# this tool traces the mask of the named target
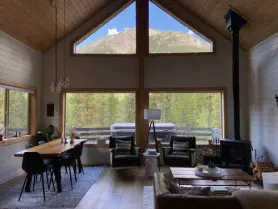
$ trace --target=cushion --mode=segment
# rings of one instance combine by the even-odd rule
[[[182,142],[174,140],[173,143],[173,153],[183,153],[188,151],[189,147],[189,142]]]
[[[165,174],[163,174],[164,178],[163,177],[163,182],[168,190],[172,193],[176,194],[180,194],[181,192],[181,190],[179,186],[173,181],[172,181],[168,178],[167,178]]]
[[[185,154],[179,155],[175,154],[171,154],[167,156],[167,158],[172,159],[189,159],[189,156]]]
[[[131,153],[131,140],[124,140],[116,139],[116,154],[120,154],[127,155]]]
[[[182,187],[181,189],[182,193],[187,194],[185,195],[201,196],[210,196],[211,192],[210,191],[210,187]]]

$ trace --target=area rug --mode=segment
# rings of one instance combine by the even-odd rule
[[[35,186],[35,191],[28,193],[23,192],[20,202],[18,200],[23,181],[12,188],[8,190],[0,191],[0,208],[14,209],[16,208],[29,209],[35,208],[42,209],[51,208],[55,209],[64,208],[75,208],[87,192],[100,176],[103,170],[103,167],[84,167],[84,174],[77,174],[77,182],[75,182],[73,173],[72,175],[73,183],[73,189],[71,189],[70,180],[69,174],[65,174],[65,170],[62,168],[62,185],[63,193],[58,193],[54,192],[52,186],[51,186],[50,190],[47,189],[47,185],[45,185],[46,191],[46,200],[44,203],[43,198],[42,185],[39,179]]]
[[[143,195],[143,209],[154,209],[154,199],[153,186],[144,186]]]

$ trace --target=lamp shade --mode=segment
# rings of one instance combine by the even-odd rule
[[[159,109],[144,109],[144,119],[147,120],[160,120],[161,118],[161,110]]]

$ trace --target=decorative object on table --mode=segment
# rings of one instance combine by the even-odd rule
[[[52,0],[51,3],[51,7],[52,5],[55,9],[55,46],[54,44],[55,52],[55,57],[54,55],[55,61],[55,77],[54,81],[51,85],[50,88],[52,93],[57,93],[58,95],[61,91],[61,87],[60,84],[57,79],[58,75],[58,42],[58,9],[57,0]]]
[[[168,147],[163,147],[162,150],[163,158],[165,166],[166,165],[176,167],[193,167],[195,164],[196,141],[196,137],[176,136],[172,136],[170,140],[169,145]]]
[[[256,180],[262,180],[262,172],[273,172],[274,170],[274,165],[271,161],[267,156],[260,156],[257,160],[256,162],[252,162],[250,165],[251,168],[253,173],[254,178],[256,178]]]
[[[278,95],[276,93],[275,98],[277,105],[278,107]]]
[[[161,110],[159,109],[144,109],[144,118],[145,120],[149,120],[151,121],[149,125],[148,137],[147,138],[144,147],[143,151],[147,150],[146,149],[147,144],[148,146],[149,139],[151,128],[153,128],[153,133],[155,142],[155,146],[157,153],[159,153],[158,142],[157,143],[156,132],[154,120],[160,120],[161,118]]]
[[[196,170],[202,171],[204,167],[204,165],[200,163],[198,163],[196,167],[198,169]]]
[[[212,195],[217,196],[230,196],[235,189],[231,187],[223,186],[212,186],[211,188],[210,186],[211,193]]]
[[[197,176],[211,178],[219,178],[223,177],[224,173],[224,170],[218,167],[212,167],[204,166],[202,170],[199,170],[198,167],[195,167],[195,175]]]
[[[75,140],[78,136],[76,129],[77,128],[73,126],[72,128],[71,126],[70,135],[70,144],[74,143],[74,138]]]
[[[65,88],[69,87],[70,84],[69,79],[70,78],[66,77],[66,56],[67,58],[66,51],[66,41],[64,41],[63,44],[63,48],[64,54],[63,58],[64,66],[63,65],[64,71],[64,76],[60,79],[59,84],[62,87],[60,88]],[[66,5],[65,0],[63,0],[63,13],[64,17],[63,24],[64,22],[63,27],[64,25],[63,32],[63,37],[65,37],[65,33],[66,21],[66,17],[65,19],[66,13]]]

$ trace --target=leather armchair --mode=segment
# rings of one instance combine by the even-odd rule
[[[195,164],[195,160],[196,142],[196,138],[194,137],[176,136],[172,136],[170,142],[169,147],[164,147],[162,148],[163,152],[163,158],[164,164],[169,166],[176,167],[193,167]],[[173,154],[173,143],[174,141],[183,142],[188,142],[189,146],[188,150],[186,150],[186,154]]]
[[[121,167],[140,166],[141,164],[141,155],[140,157],[141,148],[139,147],[135,147],[134,137],[133,136],[125,137],[127,136],[121,137],[115,137],[111,136],[109,141],[110,161],[112,167]],[[117,139],[126,141],[131,140],[131,148],[130,153],[126,154],[118,153],[116,151],[116,141]]]

